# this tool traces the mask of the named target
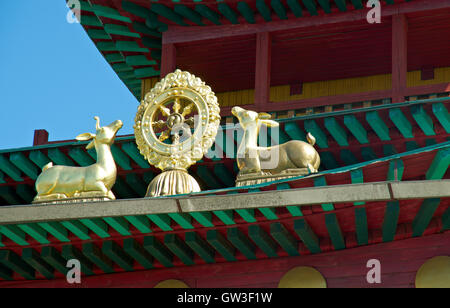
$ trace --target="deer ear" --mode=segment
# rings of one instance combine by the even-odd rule
[[[272,116],[270,114],[263,112],[259,113],[258,114],[258,119],[270,119]]]
[[[81,134],[76,137],[76,140],[81,141],[86,141],[92,139],[97,135],[89,133],[83,133],[85,134]]]
[[[260,120],[260,123],[265,125],[269,127],[278,127],[279,125],[278,121],[277,123],[276,121],[263,119],[264,120]]]

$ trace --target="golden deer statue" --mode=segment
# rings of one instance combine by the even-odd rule
[[[316,173],[320,165],[320,156],[314,147],[315,139],[309,132],[307,136],[308,143],[297,140],[292,140],[283,144],[270,147],[260,147],[257,143],[260,128],[263,124],[269,127],[274,127],[279,126],[279,123],[270,119],[271,115],[267,113],[259,113],[241,108],[236,106],[232,108],[232,113],[239,121],[244,131],[241,144],[239,146],[237,153],[237,164],[240,171],[238,175],[243,175],[253,173],[267,173],[275,175],[293,170],[307,169],[305,173]]]
[[[51,162],[42,168],[42,172],[36,180],[36,185],[37,195],[32,203],[40,203],[60,200],[63,199],[105,199],[114,200],[115,197],[111,190],[116,180],[117,171],[110,147],[113,143],[116,135],[118,131],[123,125],[122,121],[118,120],[105,127],[100,127],[100,119],[95,116],[96,124],[96,134],[86,133],[80,135],[75,138],[80,141],[93,140],[85,147],[88,149],[95,147],[97,154],[97,163],[86,167],[54,166]]]

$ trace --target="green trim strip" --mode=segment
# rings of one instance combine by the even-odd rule
[[[15,181],[19,182],[23,181],[20,170],[16,167],[7,159],[2,155],[0,155],[0,170],[1,170]]]
[[[222,2],[217,4],[217,7],[220,13],[224,16],[233,24],[239,24],[238,19],[238,17],[234,10],[229,7],[227,3]]]
[[[310,227],[308,223],[307,223],[305,219],[294,220],[294,229],[302,241],[311,253],[315,254],[321,252],[321,249],[319,243],[319,239]]]
[[[184,229],[194,229],[194,226],[190,223],[192,222],[192,218],[189,214],[183,213],[168,213],[169,216]]]
[[[367,136],[367,132],[366,131],[362,125],[357,119],[354,115],[345,115],[344,118],[344,124],[347,128],[353,135],[358,141],[359,143],[364,144],[369,143]]]
[[[438,179],[442,179],[446,172],[450,164],[450,148],[438,150],[426,174],[426,179],[429,180]]]
[[[225,211],[213,211],[214,214],[226,225],[233,225],[235,224],[234,217],[233,218],[234,211],[232,210],[229,210]]]
[[[135,240],[132,238],[128,238],[123,241],[123,247],[126,253],[136,260],[136,261],[146,269],[152,269],[153,267],[153,257],[146,251],[144,249],[141,244],[140,244]]]
[[[276,243],[260,226],[256,225],[251,225],[248,230],[249,236],[253,241],[267,256],[272,258],[277,257],[278,257],[277,251],[277,247]]]
[[[255,22],[254,12],[253,11],[246,2],[243,2],[241,1],[237,3],[237,8],[238,10],[248,23],[254,24]]]
[[[447,109],[444,104],[440,103],[436,103],[432,105],[432,109],[434,114],[446,131],[448,133],[450,133],[450,115],[447,110]]]
[[[175,234],[166,234],[164,237],[164,243],[167,248],[175,255],[186,265],[193,265],[195,264],[194,259],[194,254],[190,247]]]
[[[369,234],[367,218],[366,208],[362,207],[358,208],[355,208],[355,214],[356,236],[358,244],[359,245],[368,245],[369,241]]]
[[[165,247],[153,236],[146,236],[148,237],[144,237],[144,242],[143,247],[155,258],[163,265],[166,267],[173,267],[173,256],[171,252]]]
[[[108,232],[108,227],[105,222],[101,219],[100,218],[97,218],[93,219],[82,219],[79,221],[91,230],[98,236],[102,238],[108,238],[111,236]]]
[[[434,128],[433,121],[430,116],[426,113],[423,107],[423,105],[412,105],[410,109],[413,117],[417,123],[424,133],[425,135],[429,136],[436,135]]]
[[[67,261],[72,260],[70,259],[75,259],[80,262],[81,268],[81,272],[88,276],[93,275],[94,275],[93,268],[93,263],[87,258],[82,253],[79,249],[74,246],[70,244],[69,244],[62,246],[62,257]]]
[[[114,273],[114,266],[112,261],[93,243],[84,243],[82,247],[83,254],[94,264],[101,269],[104,273],[108,274],[109,273]]]
[[[235,253],[235,249],[222,235],[218,230],[209,230],[206,235],[206,239],[209,244],[218,252],[224,257],[226,261],[235,261],[237,260],[234,255]]]
[[[325,217],[325,224],[327,228],[328,232],[335,250],[338,250],[345,249],[345,240],[339,225],[336,214],[332,213],[330,214],[326,214]]]
[[[302,1],[304,5],[307,9],[310,14],[310,15],[315,16],[313,15],[318,15],[318,14],[315,2],[312,0],[302,0]]]
[[[327,186],[326,178],[323,176],[319,176],[321,177],[315,177],[314,180],[314,186],[317,187]],[[321,204],[323,210],[326,211],[333,211],[334,209],[334,205],[331,203]]]
[[[78,221],[62,221],[61,224],[79,238],[79,239],[84,240],[88,240],[92,238],[90,238],[88,228]]]
[[[154,214],[146,216],[154,223],[163,231],[172,231],[171,223],[170,219],[167,215],[163,214]]]
[[[330,14],[331,12],[329,0],[318,0],[318,2],[324,11],[325,13]]]
[[[270,234],[284,250],[291,256],[299,256],[300,254],[298,251],[298,242],[285,228],[281,223],[277,222],[270,225]]]
[[[197,254],[207,263],[211,263],[209,264],[215,263],[215,252],[213,248],[195,232],[187,232],[185,235],[185,241],[188,246]]]
[[[394,108],[389,110],[389,116],[391,120],[403,136],[405,138],[413,138],[414,136],[412,130],[412,126],[400,108]]]
[[[413,237],[423,236],[422,235],[428,226],[434,214],[440,203],[440,198],[433,198],[424,200],[421,206],[412,223]]]
[[[47,238],[47,232],[38,225],[36,224],[18,224],[17,226],[23,231],[29,235],[41,244],[50,244],[50,242]]]
[[[12,225],[0,225],[0,233],[1,233],[13,241],[17,244],[21,246],[27,246],[30,244],[26,241],[26,237],[25,232],[16,226]]]
[[[287,0],[287,3],[289,7],[293,13],[297,18],[302,17],[302,8],[300,4],[299,5],[298,0]]]
[[[28,280],[35,280],[35,270],[25,262],[23,261],[21,257],[14,252],[9,250],[0,250],[0,263],[17,273],[23,277]]]
[[[314,120],[305,120],[304,123],[305,130],[313,135],[316,139],[316,141],[317,145],[321,148],[328,148],[328,143],[326,135],[319,126]]]
[[[131,234],[129,231],[129,224],[127,220],[123,217],[106,217],[102,219],[107,223],[113,228],[120,234],[123,236],[130,236]]]
[[[442,218],[442,222],[443,230],[450,230],[450,208],[447,208],[447,209],[443,215]]]
[[[133,259],[128,255],[122,249],[117,243],[111,240],[112,241],[107,241],[103,242],[102,251],[109,258],[123,269],[126,271],[133,271]]]
[[[391,140],[389,133],[389,129],[379,115],[377,111],[370,111],[366,113],[366,120],[375,132],[379,138],[383,141],[387,141]]]
[[[227,239],[243,254],[244,254],[247,259],[256,259],[255,251],[255,247],[246,236],[237,228],[231,228],[227,230]]]
[[[6,267],[1,264],[0,265],[0,278],[1,278],[8,281],[12,281],[13,279],[13,271],[10,269]]]
[[[399,201],[392,201],[387,203],[382,228],[382,232],[383,242],[389,242],[393,241],[397,230],[398,220],[399,215],[400,211]]]
[[[45,246],[42,248],[41,255],[42,259],[54,268],[59,272],[65,276],[69,270],[66,266],[67,262],[63,259],[60,253],[54,247],[50,246]]]
[[[40,170],[38,170],[37,166],[32,163],[22,152],[15,152],[17,153],[12,153],[10,156],[10,162],[12,163],[25,174],[31,178],[31,179],[36,180],[39,172],[40,174]]]
[[[206,227],[214,227],[214,225],[212,222],[212,214],[209,212],[193,212],[189,214],[203,226]]]
[[[143,234],[150,233],[152,232],[148,218],[145,216],[125,216],[124,218],[130,222],[133,226]]]
[[[31,248],[25,248],[22,252],[22,258],[26,263],[44,276],[45,278],[49,279],[53,279],[54,277],[54,271],[52,267],[42,259],[40,255],[35,249]]]
[[[280,19],[283,20],[287,20],[286,9],[284,6],[280,1],[281,0],[271,0],[271,6],[272,8]]]

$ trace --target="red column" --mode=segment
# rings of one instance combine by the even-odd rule
[[[392,94],[392,103],[402,102],[406,100],[404,98],[405,94],[407,85],[407,28],[408,30],[407,20],[404,14],[400,14],[398,15],[393,15],[392,18]]]
[[[161,61],[160,74],[161,78],[165,77],[168,73],[175,71],[176,67],[176,49],[174,44],[170,43],[168,44],[163,44],[162,47]]]
[[[271,40],[270,35],[267,31],[262,33],[257,33],[256,44],[256,57],[255,80],[255,106],[258,111],[264,111],[265,106],[269,103],[270,97],[270,85],[271,63]]]
[[[48,143],[49,133],[44,129],[34,130],[34,135],[33,146],[42,145]]]

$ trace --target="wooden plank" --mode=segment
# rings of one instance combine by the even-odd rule
[[[21,229],[14,225],[0,225],[0,233],[4,235],[20,246],[28,246],[29,244],[26,239],[26,235],[25,232],[21,230]]]
[[[21,173],[19,169],[15,166],[7,159],[2,155],[0,153],[0,170],[2,171],[14,180],[14,181],[19,182],[23,181],[23,178],[21,177]]]
[[[17,227],[18,227],[23,231],[29,235],[41,244],[50,244],[50,242],[47,237],[47,232],[37,224],[33,224],[31,223],[29,224],[18,224]]]
[[[389,129],[379,115],[377,111],[371,111],[366,113],[366,120],[375,132],[379,138],[383,141],[387,141],[391,140],[389,133]]]
[[[388,242],[393,241],[397,230],[398,220],[399,215],[400,211],[399,201],[390,201],[392,202],[387,202],[383,221],[382,230],[383,242]]]
[[[99,218],[95,218],[97,219],[80,219],[80,222],[90,229],[91,230],[98,236],[102,238],[108,238],[111,236],[108,232],[108,227],[106,223],[101,219]]]
[[[136,144],[133,142],[122,143],[122,150],[129,156],[142,168],[150,168],[150,166],[148,162],[142,156],[137,148]],[[129,58],[131,57],[127,57],[127,59]]]
[[[346,146],[350,145],[348,143],[347,136],[346,132],[339,123],[338,123],[334,117],[329,117],[324,119],[324,124],[327,129],[329,132],[340,146]]]
[[[446,173],[447,170],[450,164],[450,148],[448,148],[444,149],[438,150],[425,176],[427,180],[438,179],[442,179]]]
[[[234,217],[234,211],[232,210],[228,210],[226,211],[213,211],[214,214],[226,225],[233,225],[235,224]]]
[[[146,236],[148,237],[144,237],[144,241],[143,246],[147,251],[163,265],[166,267],[172,267],[173,265],[173,254],[164,246],[153,236]]]
[[[358,141],[359,143],[364,144],[368,143],[367,133],[363,126],[361,124],[356,118],[354,115],[345,115],[344,118],[344,124],[347,128],[353,135]]]
[[[396,159],[389,162],[389,167],[387,177],[387,181],[401,181],[403,177],[404,171],[405,169],[403,161],[400,159]]]
[[[319,177],[315,177],[314,180],[314,186],[316,187],[327,186],[327,184],[325,176],[321,176]],[[334,205],[331,203],[321,204],[323,210],[326,211],[330,211],[334,210]]]
[[[145,216],[144,215],[140,216],[124,216],[124,218],[130,222],[134,227],[142,233],[150,233],[152,232],[149,219]]]
[[[336,251],[337,250],[345,249],[345,242],[339,223],[337,219],[336,214],[332,213],[330,214],[326,214],[325,217],[325,224],[332,243]]]
[[[250,241],[245,234],[244,234],[237,228],[231,228],[227,230],[227,239],[249,260],[256,259],[255,250],[255,246]]]
[[[439,205],[441,200],[438,198],[431,199],[427,199],[423,201],[418,212],[415,217],[412,223],[413,237],[423,236],[422,235],[428,226],[435,212]]]
[[[192,222],[192,218],[189,214],[183,213],[168,213],[169,216],[184,229],[194,229],[194,226],[190,223]]]
[[[253,24],[255,23],[255,18],[253,10],[252,10],[246,2],[242,1],[241,1],[237,3],[237,9],[245,19],[248,23]]]
[[[417,123],[424,133],[425,135],[429,136],[436,135],[434,128],[433,120],[431,118],[426,112],[423,107],[423,105],[414,105],[410,107],[411,113],[413,117]]]
[[[72,260],[70,259],[75,259],[80,262],[81,268],[81,272],[86,275],[94,275],[93,268],[93,263],[87,258],[82,253],[79,249],[74,246],[70,244],[69,244],[62,246],[62,257],[67,261]]]
[[[92,238],[90,238],[88,228],[80,222],[75,220],[73,221],[62,221],[61,223],[66,229],[70,231],[81,240],[88,240]]]
[[[271,12],[269,7],[267,5],[264,0],[256,0],[256,7],[260,14],[264,19],[266,21],[270,21],[272,20],[271,16]]]
[[[35,270],[29,265],[18,255],[14,252],[9,250],[0,250],[0,264],[1,264],[22,276],[23,277],[28,280],[35,280]]]
[[[391,120],[403,136],[405,138],[412,138],[414,137],[411,124],[406,117],[400,108],[394,108],[389,110],[389,116]]]
[[[277,247],[276,243],[260,226],[256,225],[251,225],[248,230],[249,236],[258,247],[269,257],[273,258],[278,257],[277,251]]]
[[[215,263],[215,252],[213,248],[195,232],[187,232],[185,235],[185,241],[188,246],[196,253],[207,263]]]
[[[102,247],[102,252],[114,262],[126,271],[133,271],[134,269],[133,267],[134,263],[132,258],[126,253],[124,251],[115,241],[110,240],[108,241],[104,241]]]
[[[108,274],[109,273],[114,273],[114,267],[113,263],[101,250],[98,246],[93,243],[84,243],[82,247],[83,254],[94,264],[101,269],[104,273]]]
[[[272,44],[270,35],[267,31],[266,33],[258,33],[256,39],[256,50],[255,73],[255,92],[254,101],[256,106],[263,106],[269,103],[270,97],[270,85],[271,63],[271,54]]]
[[[67,262],[62,258],[61,254],[57,251],[55,247],[49,246],[44,246],[41,251],[41,255],[42,259],[63,275],[66,276],[68,269],[66,266]]]
[[[206,239],[209,244],[218,252],[228,261],[236,261],[235,254],[235,249],[222,235],[218,230],[208,230],[207,232]]]
[[[291,235],[281,223],[277,222],[270,225],[270,233],[271,235],[284,250],[291,256],[299,256],[300,254],[298,250],[298,243],[296,239]]]
[[[130,236],[131,234],[129,230],[130,229],[128,221],[125,218],[121,217],[106,217],[102,219],[113,228],[120,234],[123,236]]]
[[[319,239],[310,227],[308,223],[307,223],[305,219],[299,219],[294,221],[294,229],[302,241],[311,253],[315,254],[316,253],[320,253],[321,251],[319,240]]]
[[[75,165],[72,160],[67,157],[60,149],[56,148],[53,148],[48,150],[48,156],[55,165],[62,165],[71,166],[75,166]]]
[[[146,216],[153,222],[163,231],[172,231],[172,229],[170,219],[167,215],[163,214],[154,214]]]
[[[25,248],[22,252],[22,259],[31,267],[35,270],[42,274],[45,278],[49,279],[53,279],[54,277],[54,270],[48,263],[43,260],[38,252],[33,248]]]
[[[315,137],[317,145],[321,148],[328,148],[328,143],[326,135],[316,122],[316,121],[311,119],[309,120],[305,120],[304,123],[305,130],[310,133]]]
[[[175,234],[166,234],[164,238],[164,243],[169,250],[175,255],[186,265],[193,265],[195,264],[194,259],[194,254],[191,248]]]
[[[214,11],[204,4],[197,4],[194,9],[204,17],[213,23],[217,25],[221,25],[222,24],[220,21],[220,15]]]
[[[212,221],[212,214],[209,212],[193,212],[189,214],[203,226],[206,227],[214,227],[214,225]]]
[[[39,173],[39,169],[21,152],[17,152],[15,153],[10,154],[10,159],[11,163],[12,163],[25,174],[29,177],[35,181]]]
[[[443,103],[436,103],[432,105],[432,109],[434,114],[447,133],[450,133],[450,115],[446,107]]]
[[[132,257],[132,258],[146,269],[152,269],[153,267],[153,257],[146,251],[144,249],[141,244],[138,243],[135,239],[131,238],[124,239],[123,246],[123,247],[126,253]]]

